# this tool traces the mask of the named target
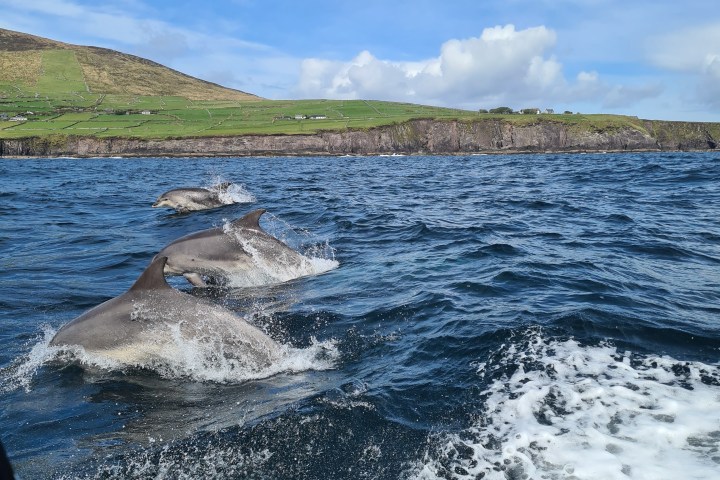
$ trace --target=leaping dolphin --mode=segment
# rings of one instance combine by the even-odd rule
[[[102,356],[128,365],[139,366],[151,366],[158,362],[172,363],[187,357],[188,348],[195,349],[195,354],[211,361],[230,361],[253,370],[260,370],[270,365],[281,357],[281,346],[270,337],[229,310],[172,288],[167,284],[163,272],[167,258],[157,255],[128,291],[91,309],[62,327],[50,341],[50,346],[80,346],[89,354]]]
[[[182,275],[192,284],[199,287],[207,286],[203,277],[222,283],[231,277],[236,278],[240,275],[247,277],[246,286],[256,286],[280,282],[314,273],[310,260],[263,230],[259,224],[259,219],[267,210],[258,209],[231,223],[226,228],[214,228],[193,233],[179,238],[161,250],[157,255],[168,257],[164,274],[171,275]]]
[[[170,190],[160,195],[152,207],[168,207],[182,213],[186,212],[210,209],[234,203],[234,202],[227,194],[227,190],[233,184],[230,182],[224,182],[210,188],[190,187],[184,187]]]

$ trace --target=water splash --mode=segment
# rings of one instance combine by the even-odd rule
[[[278,223],[274,222],[269,229],[269,233],[288,245],[289,249],[267,248],[266,240],[253,234],[247,235],[243,229],[235,227],[226,219],[222,230],[227,234],[233,236],[244,251],[248,253],[254,268],[239,272],[229,272],[228,277],[228,287],[251,287],[275,284],[285,282],[307,276],[317,275],[325,273],[338,267],[339,263],[335,258],[335,253],[328,241],[319,242],[309,233],[301,233],[289,227],[278,231]]]
[[[509,344],[501,348],[490,362],[477,364],[479,376],[494,379],[483,394],[484,407],[475,425],[460,434],[442,434],[435,437],[423,463],[412,476],[422,479],[445,478],[450,471],[453,478],[504,479],[508,478],[639,479],[672,478],[710,478],[716,476],[720,463],[720,366],[680,361],[668,357],[646,356],[620,351],[608,343],[586,347],[572,339],[564,341],[548,340],[536,331],[527,342]],[[508,365],[518,366],[513,373],[507,372]]]
[[[224,204],[243,203],[254,203],[257,198],[242,185],[232,184],[225,190],[219,191],[218,194],[220,199]]]
[[[267,378],[283,372],[297,373],[310,370],[319,371],[333,369],[340,355],[334,340],[319,341],[313,338],[309,347],[299,348],[281,344],[279,358],[270,364],[259,367],[250,359],[230,352],[223,347],[223,339],[211,337],[187,337],[180,332],[180,327],[175,325],[163,332],[170,340],[145,363],[125,362],[117,351],[107,352],[89,352],[78,346],[49,346],[56,332],[48,326],[27,355],[17,358],[13,364],[0,372],[0,392],[5,393],[20,389],[30,392],[36,375],[45,365],[74,363],[96,372],[124,372],[139,370],[152,371],[166,379],[187,379],[193,381],[208,381],[218,383],[240,383],[249,380]],[[149,345],[133,345],[126,348],[149,350],[155,346]],[[147,338],[155,338],[161,332],[155,332]]]
[[[230,182],[221,176],[215,175],[210,184],[205,187],[212,191],[216,191],[221,202],[226,205],[238,203],[252,203],[256,202],[256,197],[243,185]],[[221,185],[226,183],[231,183],[226,189],[220,187]]]
[[[31,382],[37,371],[51,359],[55,355],[49,351],[49,343],[57,331],[46,325],[47,326],[43,326],[43,331],[36,339],[34,344],[27,355],[14,359],[13,363],[0,371],[0,393],[7,393],[19,389],[27,391],[31,391]]]
[[[207,381],[219,383],[238,383],[250,380],[266,378],[284,372],[297,373],[310,370],[318,371],[332,369],[339,354],[334,340],[320,342],[314,339],[308,348],[296,348],[286,345],[281,345],[280,356],[271,364],[258,368],[251,358],[228,354],[222,347],[222,342],[215,338],[209,342],[196,338],[188,339],[175,332],[174,340],[176,348],[172,357],[162,359],[143,366],[156,372],[165,378],[186,378],[196,381]]]
[[[105,370],[121,370],[127,367],[120,362],[108,357],[87,354],[81,347],[74,346],[58,347],[49,345],[55,335],[56,330],[46,324],[27,354],[16,358],[10,366],[0,371],[0,392],[7,393],[20,389],[28,392],[32,391],[33,380],[43,367],[53,362],[69,363],[74,362],[80,362],[90,367]]]

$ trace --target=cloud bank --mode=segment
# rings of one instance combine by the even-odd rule
[[[437,57],[415,62],[397,62],[379,59],[366,50],[348,62],[306,58],[302,63],[296,94],[304,98],[375,99],[458,106],[469,108],[491,107],[512,102],[516,108],[518,102],[540,103],[584,101],[593,100],[602,102],[609,108],[625,106],[637,100],[659,94],[659,87],[632,88],[608,85],[601,80],[596,72],[581,72],[570,82],[564,77],[561,64],[551,52],[557,41],[555,31],[542,26],[518,30],[512,24],[484,29],[480,36],[461,40],[453,39],[443,44]]]
[[[693,101],[699,104],[709,105],[714,109],[720,109],[720,23],[717,23],[670,33],[656,39],[654,43],[655,48],[650,55],[650,59],[660,68],[691,75],[696,78],[696,82]]]

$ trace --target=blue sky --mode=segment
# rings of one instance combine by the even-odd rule
[[[379,99],[474,109],[502,106],[552,108],[556,111],[627,114],[651,119],[720,121],[720,11],[715,0],[414,0],[303,0],[228,0],[224,1],[152,0],[0,0],[0,27],[76,44],[100,46],[146,57],[185,73],[272,99],[311,98]]]

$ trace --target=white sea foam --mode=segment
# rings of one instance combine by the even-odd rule
[[[38,369],[44,365],[51,356],[48,350],[48,344],[56,332],[50,327],[45,326],[42,333],[27,355],[14,360],[12,364],[3,371],[0,380],[0,392],[7,392],[21,388],[27,391],[31,389],[31,382]]]
[[[163,358],[142,367],[153,369],[165,378],[189,378],[196,381],[210,381],[220,383],[235,383],[255,379],[266,378],[284,372],[299,372],[311,370],[321,371],[334,368],[334,363],[339,354],[334,341],[315,342],[307,348],[295,348],[281,344],[281,355],[269,365],[259,368],[254,365],[253,359],[235,355],[226,355],[220,339],[210,340],[199,338],[185,338],[176,331],[174,338],[174,348],[165,351]]]
[[[243,242],[243,248],[252,255],[252,260],[256,269],[228,275],[228,286],[236,288],[261,286],[280,283],[307,276],[318,275],[337,268],[340,264],[336,260],[324,258],[300,256],[300,262],[289,262],[282,258],[268,258],[257,251],[247,242]]]
[[[233,235],[242,247],[249,255],[254,268],[228,274],[228,286],[237,288],[244,287],[251,287],[275,284],[303,277],[322,274],[338,267],[339,263],[334,257],[334,251],[327,241],[320,243],[312,243],[313,237],[309,234],[303,234],[302,239],[311,242],[304,244],[297,239],[301,236],[295,231],[287,229],[279,235],[273,231],[278,230],[276,223],[271,230],[273,235],[285,242],[298,244],[295,251],[277,255],[277,250],[268,252],[264,245],[265,241],[253,235],[245,235],[241,229],[236,229],[231,223],[226,221],[223,227],[226,234]],[[295,237],[292,242],[287,242],[288,232]]]
[[[0,392],[7,392],[19,389],[31,390],[33,379],[40,368],[53,362],[67,363],[76,362],[93,371],[126,371],[139,368],[153,371],[165,378],[185,378],[195,381],[208,381],[220,383],[236,383],[254,379],[266,378],[284,372],[320,371],[334,368],[339,354],[334,340],[318,341],[314,339],[311,345],[302,349],[280,344],[280,355],[270,364],[259,368],[250,357],[245,358],[234,350],[232,355],[227,354],[222,339],[205,336],[189,337],[180,333],[180,328],[176,325],[168,328],[163,332],[157,331],[147,334],[148,342],[101,352],[89,352],[78,346],[57,347],[48,345],[56,332],[48,326],[27,355],[15,359],[15,363],[3,371],[0,380]],[[140,365],[136,361],[139,351],[151,358]],[[166,335],[161,343],[155,340],[160,334]],[[124,350],[131,353],[125,362]]]
[[[222,189],[218,186],[228,181],[220,176],[215,175],[211,183],[205,187],[211,190],[215,190],[217,192],[221,202],[226,205],[238,203],[254,203],[256,200],[255,196],[247,190],[245,186],[241,184],[231,183],[227,189]]]
[[[456,478],[515,479],[700,479],[717,478],[720,464],[720,366],[693,362],[683,362],[667,357],[645,356],[619,351],[611,345],[583,346],[574,340],[561,341],[547,340],[538,332],[528,344],[511,344],[503,348],[492,364],[478,364],[478,374],[494,378],[509,365],[520,365],[514,374],[495,379],[483,394],[486,403],[474,426],[460,434],[436,435],[424,460],[411,476],[422,479]]]
[[[8,392],[18,389],[31,390],[34,377],[43,366],[55,360],[70,360],[75,359],[84,360],[86,364],[108,370],[118,369],[124,367],[121,363],[111,358],[87,355],[81,347],[51,347],[49,344],[57,331],[48,326],[44,326],[42,334],[36,339],[36,343],[32,346],[28,354],[15,359],[11,365],[3,371],[0,380],[0,392]]]
[[[232,184],[226,190],[218,192],[220,200],[225,204],[242,203],[254,203],[256,200],[255,196],[251,193],[242,185]]]

